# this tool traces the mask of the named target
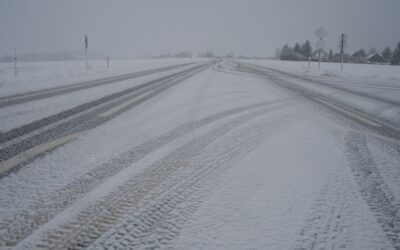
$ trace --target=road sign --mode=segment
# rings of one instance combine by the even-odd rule
[[[316,42],[316,48],[319,50],[324,50],[325,46],[325,42],[322,40],[320,40]]]
[[[315,32],[316,36],[320,39],[319,40],[316,44],[316,46],[318,50],[318,59],[319,57],[318,64],[318,70],[320,69],[321,55],[320,55],[323,50],[325,46],[325,42],[322,40],[327,36],[327,32],[321,25]]]
[[[322,26],[318,28],[315,33],[318,38],[321,39],[325,38],[327,36],[327,32]]]

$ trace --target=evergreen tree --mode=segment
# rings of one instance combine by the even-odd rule
[[[312,52],[312,48],[309,41],[308,40],[302,45],[301,50],[303,55],[308,58],[309,57],[310,57]]]
[[[299,43],[296,43],[294,48],[294,52],[297,53],[302,53],[301,48]]]
[[[284,45],[284,46],[281,51],[280,59],[283,60],[296,60],[296,57],[294,55],[293,49],[288,46],[289,45]]]
[[[399,42],[396,49],[394,50],[391,60],[391,64],[394,65],[400,65],[400,42]]]
[[[390,61],[390,60],[392,56],[392,52],[390,48],[391,47],[389,47],[385,48],[382,52],[382,56],[385,60]]]
[[[375,54],[377,53],[377,50],[375,48],[371,48],[370,50],[369,48],[368,55]]]
[[[290,50],[288,45],[284,45],[281,51],[280,55],[280,59],[283,60],[287,60],[288,56],[289,58]]]
[[[360,50],[356,51],[353,55],[353,57],[360,59],[363,59],[367,57],[365,50],[362,48]]]

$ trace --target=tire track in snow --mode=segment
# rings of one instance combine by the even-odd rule
[[[231,109],[216,113],[206,117],[180,126],[168,132],[149,140],[102,165],[90,171],[84,176],[78,178],[67,186],[60,190],[57,190],[46,196],[42,197],[24,211],[18,213],[11,218],[8,218],[0,222],[0,242],[9,246],[14,246],[20,241],[27,237],[35,230],[53,218],[55,215],[71,205],[86,194],[114,175],[158,149],[179,138],[218,120],[225,119],[238,114],[271,105],[284,105],[292,103],[293,99],[282,99],[284,100],[271,101],[254,104]],[[7,202],[7,200],[3,200],[0,202]]]
[[[248,72],[259,76],[268,78],[271,81],[283,87],[301,95],[307,99],[324,106],[347,118],[360,124],[370,129],[375,133],[388,138],[398,140],[400,139],[400,135],[399,124],[396,124],[396,119],[389,118],[374,114],[369,111],[359,108],[353,106],[332,98],[332,96],[327,95],[316,92],[308,88],[303,87],[292,82],[283,80],[281,78],[277,77],[270,73],[268,68],[261,70],[260,67],[251,67],[244,64],[239,64],[238,71]],[[373,97],[363,96],[365,97],[373,100]],[[393,104],[395,107],[400,105]]]
[[[136,78],[148,75],[167,71],[189,65],[194,63],[187,63],[183,64],[169,66],[153,69],[137,72],[114,76],[88,81],[67,85],[29,92],[27,93],[17,94],[8,96],[4,96],[0,97],[0,108],[2,108],[24,103],[38,100],[64,94],[95,87],[113,83],[120,81]]]
[[[131,214],[128,214],[119,221],[123,221],[106,233],[89,248],[96,249],[102,248],[111,249],[154,249],[168,246],[171,240],[178,236],[180,231],[184,225],[201,203],[203,199],[216,185],[222,171],[231,165],[231,163],[239,159],[257,147],[262,142],[270,136],[274,136],[292,123],[279,121],[260,122],[254,126],[248,127],[238,132],[223,138],[193,158],[185,160],[185,168],[166,180],[160,191],[168,190],[159,197],[155,194],[147,196],[148,203],[138,209]]]
[[[71,114],[71,116],[55,121],[50,126],[44,125],[45,127],[37,129],[33,128],[32,134],[29,132],[21,137],[16,139],[16,143],[13,139],[11,145],[7,142],[0,145],[0,179],[13,172],[17,171],[31,161],[35,159],[37,155],[29,157],[21,162],[10,167],[8,165],[11,160],[12,164],[16,158],[19,159],[19,155],[37,146],[57,140],[75,133],[80,133],[83,131],[92,129],[110,120],[129,109],[146,101],[159,94],[176,85],[200,71],[205,69],[203,64],[203,67],[195,67],[190,70],[181,72],[179,74],[171,75],[168,77],[153,81],[153,83],[159,83],[156,85],[152,85],[146,88],[132,94],[124,95],[116,100],[112,99],[103,103],[99,103],[87,110],[79,111],[75,114]],[[128,104],[106,116],[101,116],[102,112],[107,112],[120,105],[129,102]],[[68,110],[60,113],[69,112]],[[4,161],[5,165],[1,166]]]
[[[204,68],[209,66],[211,64],[202,64],[197,66],[187,69],[153,80],[123,90],[97,99],[83,104],[81,104],[75,107],[50,116],[41,119],[11,130],[7,132],[0,134],[0,143],[4,143],[29,133],[47,126],[52,124],[58,121],[86,111],[103,104],[134,93],[140,91],[153,88],[159,86],[167,81],[172,81],[178,79],[183,76],[192,74]]]
[[[162,188],[162,184],[166,179],[177,171],[185,167],[186,160],[193,158],[202,150],[235,128],[246,123],[251,120],[264,114],[278,109],[279,107],[270,107],[250,113],[244,114],[208,132],[199,138],[195,139],[188,143],[157,163],[148,167],[144,172],[135,176],[129,181],[119,187],[107,196],[76,215],[67,223],[63,224],[61,228],[57,226],[56,228],[42,228],[44,232],[40,231],[31,237],[27,239],[27,242],[22,242],[22,246],[28,247],[32,247],[32,242],[37,247],[63,249],[68,248],[74,249],[87,247],[117,222],[120,217],[127,213],[133,212],[143,198],[151,192],[157,192],[157,189]],[[167,186],[171,182],[165,182]],[[160,193],[167,190],[161,190]]]
[[[366,135],[368,139],[368,144],[375,149],[370,151],[375,163],[379,165],[380,173],[382,177],[385,181],[388,187],[390,188],[397,200],[396,205],[400,211],[400,170],[399,166],[400,158],[400,143],[396,141],[389,141],[384,138],[375,137],[368,134]]]
[[[296,249],[351,249],[352,227],[352,222],[350,217],[354,215],[351,204],[352,205],[356,196],[356,190],[349,179],[350,177],[341,169],[330,170],[329,178],[327,182],[323,187],[307,215],[303,229],[300,232],[299,238],[296,242]]]
[[[400,249],[400,212],[399,207],[396,207],[393,201],[395,199],[381,176],[369,150],[365,136],[351,131],[346,138],[347,155],[354,177],[359,186],[361,195],[369,207],[377,222],[381,227],[386,237],[392,244],[395,249]]]
[[[362,92],[347,88],[343,86],[338,85],[330,84],[324,81],[313,79],[298,75],[290,74],[290,73],[279,70],[258,65],[250,64],[243,64],[239,63],[239,65],[243,65],[250,66],[250,73],[255,70],[260,74],[266,74],[271,76],[275,73],[275,78],[281,78],[281,76],[288,76],[291,78],[307,82],[311,82],[317,84],[340,90],[360,96],[366,97],[375,100],[391,104],[396,106],[400,106],[400,101],[390,98],[386,98],[378,95],[374,95],[370,93]]]
[[[299,238],[296,243],[296,249],[381,249],[392,249],[392,242],[387,239],[380,223],[376,223],[376,217],[371,213],[370,204],[364,204],[365,195],[359,193],[361,179],[354,181],[355,170],[354,169],[360,161],[360,154],[354,152],[355,149],[349,151],[349,142],[358,147],[357,152],[364,151],[365,147],[358,145],[361,140],[361,145],[365,143],[364,139],[365,133],[354,131],[350,136],[348,130],[345,131],[345,153],[350,162],[351,169],[345,162],[334,168],[329,170],[328,178],[326,183],[322,188],[314,203],[311,207],[306,218],[304,227],[300,232]],[[385,183],[382,185],[378,184],[378,189],[386,190]],[[369,151],[365,151],[363,157],[371,157]],[[386,191],[384,191],[386,196],[392,196]],[[374,206],[382,206],[378,201]],[[357,167],[365,168],[364,163]],[[378,183],[381,181],[377,178],[374,182]],[[390,204],[396,207],[392,199]],[[355,135],[360,136],[360,138],[354,138]],[[364,230],[366,226],[371,230]],[[399,211],[398,207],[394,209]]]

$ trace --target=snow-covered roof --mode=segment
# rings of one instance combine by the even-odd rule
[[[365,58],[367,59],[365,60],[368,60],[377,55],[378,56],[381,58],[384,58],[382,56],[377,53],[373,53],[371,54]]]

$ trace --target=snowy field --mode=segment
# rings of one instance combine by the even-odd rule
[[[392,98],[394,89],[382,88],[378,96],[370,96],[365,85],[349,91],[299,79],[245,63],[249,62],[302,75],[302,64],[273,61],[220,61],[205,62],[63,94],[36,96],[34,100],[24,99],[19,103],[4,103],[0,119],[3,132],[0,137],[0,249],[255,249],[400,249],[400,125],[395,118],[400,110]],[[172,65],[172,61],[144,61],[121,66],[123,73],[135,66],[137,70]],[[74,81],[83,77],[97,77],[109,74],[99,65],[99,74],[83,76],[71,69]],[[71,78],[62,76],[52,84],[62,85]],[[34,80],[29,86],[51,86],[47,84],[41,85]],[[396,76],[395,68],[390,68],[392,78]],[[387,75],[379,75],[378,79],[388,80]],[[75,65],[76,70],[84,65]],[[8,81],[2,88],[10,86]],[[188,62],[179,60],[173,63]]]
[[[14,75],[14,63],[4,63],[0,62],[0,96],[26,92],[46,88],[72,84],[80,82],[123,74],[146,70],[154,68],[180,64],[189,63],[203,60],[201,59],[185,59],[110,59],[110,67],[107,68],[106,60],[89,60],[90,69],[86,72],[85,61],[63,61],[41,62],[18,62],[18,74],[16,78]]]

